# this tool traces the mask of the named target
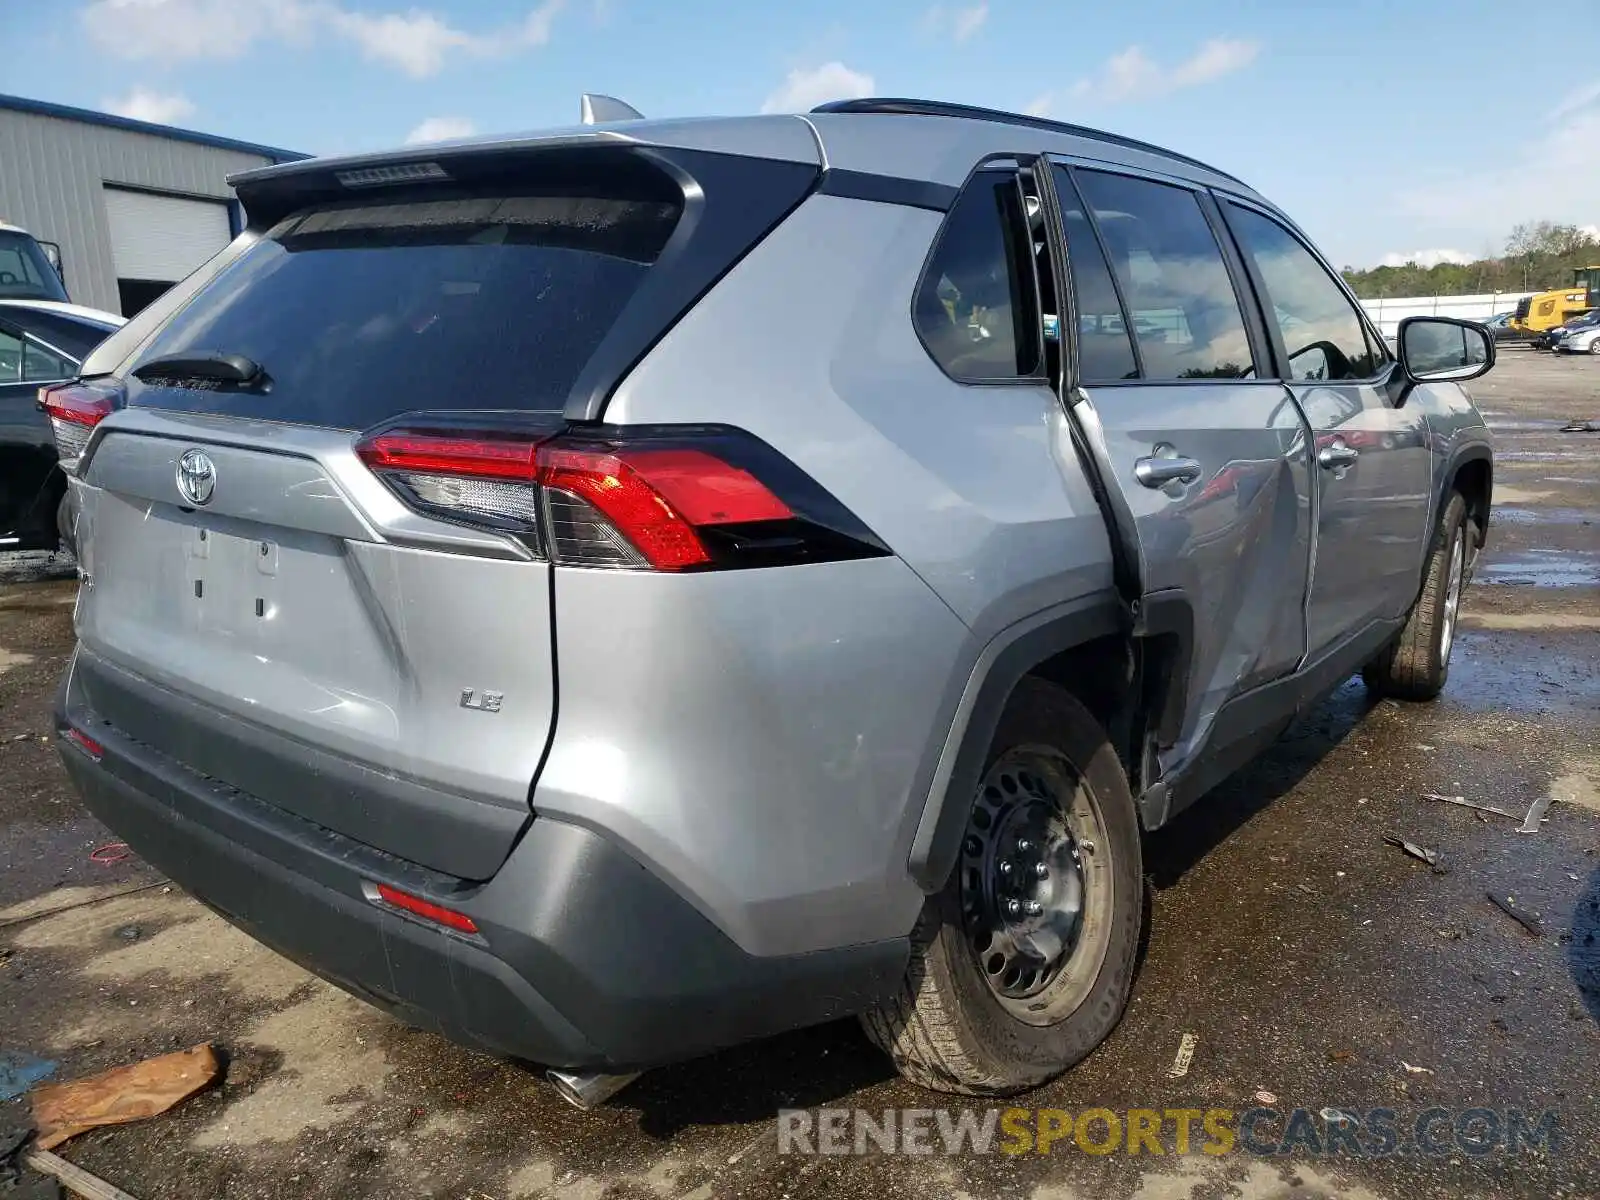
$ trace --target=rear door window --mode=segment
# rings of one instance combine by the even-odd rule
[[[1195,195],[1187,189],[1148,180],[1088,170],[1074,172],[1084,198],[1095,215],[1132,322],[1146,380],[1230,379],[1252,377],[1255,367],[1240,305],[1218,243]]]
[[[1086,383],[1138,378],[1138,366],[1115,287],[1102,247],[1067,171],[1059,165],[1054,168],[1056,188],[1063,214],[1065,237],[1078,316],[1078,348],[1079,374]]]
[[[266,388],[247,391],[130,383],[130,402],[169,409],[239,415],[342,428],[365,428],[408,410],[561,410],[573,385],[656,261],[681,215],[681,200],[508,193],[447,198],[374,199],[319,207],[290,216],[223,270],[156,336],[134,369],[154,358],[178,354],[226,353],[252,359],[271,380]]]

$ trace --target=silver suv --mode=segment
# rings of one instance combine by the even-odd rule
[[[869,99],[795,116],[623,123],[272,167],[235,178],[250,225],[231,247],[104,344],[78,381],[44,396],[74,466],[83,562],[77,648],[57,708],[65,764],[89,807],[158,868],[255,936],[378,1006],[492,1051],[557,1067],[579,1099],[604,1095],[610,1077],[811,1023],[855,1014],[908,1077],[939,1089],[1001,1095],[1051,1078],[1106,1038],[1128,1000],[1142,916],[1141,832],[1162,826],[1357,670],[1377,694],[1426,700],[1444,686],[1463,583],[1484,540],[1490,508],[1490,438],[1460,382],[1489,370],[1495,349],[1481,325],[1419,317],[1401,327],[1397,362],[1340,279],[1281,212],[1234,177],[1176,153],[1087,129],[947,104]]]

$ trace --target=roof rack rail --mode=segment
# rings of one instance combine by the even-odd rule
[[[811,109],[815,113],[847,113],[915,115],[963,118],[1028,127],[1090,139],[1125,148],[1155,154],[1182,162],[1245,186],[1238,178],[1205,162],[1151,143],[1100,130],[1045,118],[955,103],[904,98],[864,98],[828,102]]]

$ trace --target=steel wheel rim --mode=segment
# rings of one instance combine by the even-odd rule
[[[1444,614],[1441,647],[1441,661],[1448,664],[1452,648],[1457,617],[1463,588],[1466,551],[1465,538],[1458,533],[1452,547],[1450,568],[1444,602]]]
[[[1049,1024],[1077,1008],[1092,986],[1109,944],[1112,874],[1103,823],[1095,800],[1074,766],[1056,750],[1029,747],[1008,753],[991,768],[979,787],[961,851],[961,900],[964,935],[980,975],[1001,1005],[1028,1024]]]

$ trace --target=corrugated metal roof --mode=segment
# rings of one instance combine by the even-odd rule
[[[143,121],[102,112],[9,95],[0,94],[0,108],[152,135],[190,143],[265,157],[276,162],[292,162],[312,157],[301,152],[266,146],[210,134]]]

